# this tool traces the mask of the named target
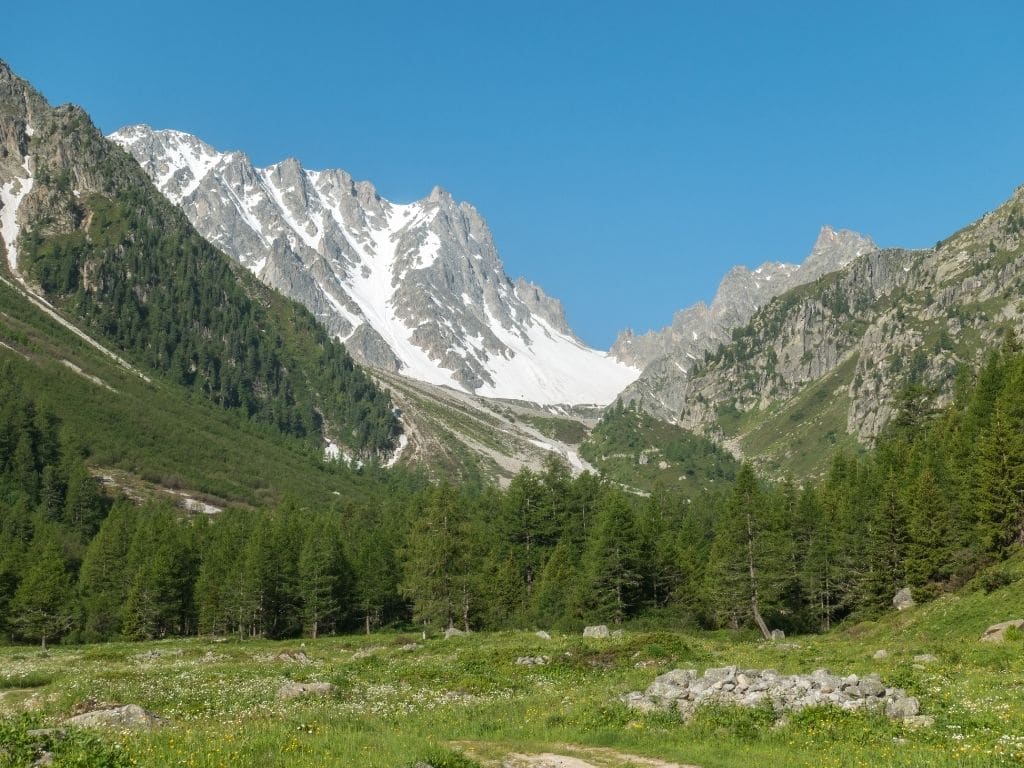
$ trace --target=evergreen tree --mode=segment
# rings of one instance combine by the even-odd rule
[[[10,603],[11,621],[20,637],[38,640],[45,651],[47,640],[57,639],[75,625],[78,615],[78,609],[74,602],[71,581],[54,534],[48,531],[41,531],[31,549],[28,567]]]
[[[765,638],[770,639],[770,631],[763,615],[768,611],[779,609],[782,597],[792,580],[790,539],[761,489],[751,466],[745,463],[737,476],[734,487],[717,525],[707,575],[709,592],[719,615],[735,627],[747,618],[751,618]]]
[[[611,490],[605,495],[601,502],[595,534],[587,550],[584,563],[585,580],[581,602],[588,616],[596,620],[611,621],[618,624],[636,612],[639,606],[642,583],[642,544],[630,505],[623,492]]]

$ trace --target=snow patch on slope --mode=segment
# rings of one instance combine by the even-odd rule
[[[436,188],[426,199],[408,204],[396,204],[380,198],[369,183],[355,182],[344,171],[307,171],[293,159],[258,170],[240,153],[219,153],[190,135],[138,126],[122,129],[110,137],[133,153],[167,197],[183,208],[198,228],[255,274],[284,290],[309,281],[290,277],[300,268],[313,278],[324,301],[316,300],[317,312],[327,309],[336,336],[344,342],[366,325],[390,348],[404,376],[489,397],[517,399],[545,405],[607,404],[640,374],[640,370],[584,345],[564,328],[560,331],[515,296],[482,220],[471,206],[455,203],[445,191]],[[240,233],[248,229],[258,236],[258,243]],[[299,299],[313,301],[306,287]],[[484,263],[467,271],[465,264]]]
[[[34,184],[34,178],[31,168],[31,157],[26,155],[23,162],[23,167],[27,175],[26,178],[14,178],[0,187],[0,231],[6,251],[8,263],[12,273],[17,273],[17,249],[16,244],[19,234],[19,226],[17,220],[17,212],[22,202],[31,190]]]

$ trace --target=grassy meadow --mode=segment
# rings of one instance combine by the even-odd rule
[[[14,744],[26,729],[57,725],[85,702],[138,704],[166,719],[165,725],[146,732],[103,732],[98,739],[74,734],[56,742],[54,765],[215,766],[339,766],[393,768],[424,761],[438,767],[502,766],[510,755],[574,755],[600,767],[640,765],[639,757],[696,766],[984,766],[1024,764],[1024,637],[1013,631],[1002,645],[979,643],[978,636],[989,624],[1024,614],[1024,582],[1013,581],[993,591],[971,590],[871,622],[847,626],[823,636],[800,636],[775,645],[728,633],[679,633],[628,628],[621,637],[598,641],[560,633],[546,641],[527,631],[448,638],[391,633],[282,642],[205,639],[56,647],[43,656],[35,647],[0,648],[0,733]],[[904,686],[936,720],[934,726],[914,730],[879,715],[820,709],[789,716],[783,724],[774,724],[770,710],[704,709],[686,725],[667,714],[640,715],[617,703],[618,695],[646,687],[656,675],[676,667],[704,668],[731,664],[802,674],[824,666],[839,674],[879,672],[886,684]],[[329,696],[280,700],[277,688],[289,681],[328,681],[337,687]],[[517,665],[518,656],[550,656],[544,666]],[[0,750],[0,764],[19,765],[17,749]],[[939,660],[925,664],[913,658],[932,653]],[[886,659],[872,658],[880,647],[889,651]]]

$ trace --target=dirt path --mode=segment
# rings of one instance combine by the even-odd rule
[[[552,747],[558,752],[547,752],[535,754],[512,752],[499,759],[484,757],[480,753],[494,754],[498,745],[478,743],[458,743],[454,745],[490,768],[699,768],[697,766],[672,762],[631,754],[623,753],[607,748],[586,747],[566,744]]]

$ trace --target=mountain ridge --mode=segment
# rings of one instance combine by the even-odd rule
[[[514,282],[507,277],[486,223],[471,204],[457,201],[437,185],[426,198],[404,205],[382,199],[369,181],[357,182],[344,170],[310,171],[293,158],[259,169],[241,152],[220,153],[194,136],[178,131],[156,131],[147,126],[128,126],[110,135],[133,155],[167,198],[181,207],[199,231],[266,283],[301,301],[359,359],[375,367],[479,395],[554,405],[608,404],[640,371],[584,344],[568,327],[560,302],[521,278]]]

